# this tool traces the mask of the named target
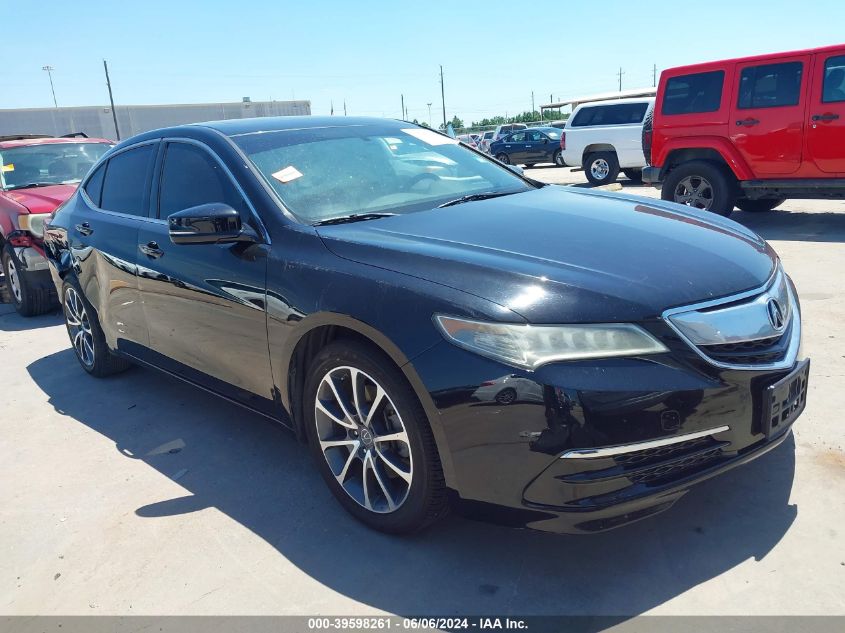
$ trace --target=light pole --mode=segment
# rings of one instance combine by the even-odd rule
[[[430,101],[428,104],[427,102],[428,110],[428,115],[429,113],[428,122],[430,126],[432,123],[432,119],[431,108],[432,104]]]
[[[42,67],[42,70],[47,72],[49,79],[51,87],[52,94],[54,102],[54,107],[58,108],[55,92],[51,74],[54,69],[51,65],[46,65]]]

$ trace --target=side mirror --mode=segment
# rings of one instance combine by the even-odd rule
[[[168,224],[170,240],[175,244],[208,244],[247,241],[254,241],[253,237],[244,231],[239,213],[228,205],[220,203],[210,203],[188,208],[168,216]]]
[[[524,176],[524,172],[523,168],[516,165],[509,164],[507,167],[509,169],[513,172],[520,176]]]

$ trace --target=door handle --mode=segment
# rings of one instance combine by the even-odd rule
[[[841,117],[837,114],[831,113],[827,113],[822,115],[812,115],[812,121],[830,121],[837,120]]]
[[[736,121],[736,125],[739,126],[751,127],[760,123],[760,121],[756,119],[752,118],[747,118],[745,119]]]
[[[88,222],[83,222],[83,223],[75,225],[75,230],[79,233],[84,236],[88,236],[92,234],[94,230],[90,226]]]
[[[156,241],[151,241],[146,244],[139,245],[139,250],[143,253],[149,257],[154,259],[163,256],[164,252],[158,245]]]

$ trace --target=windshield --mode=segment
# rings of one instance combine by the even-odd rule
[[[28,146],[0,149],[0,185],[6,190],[42,185],[78,183],[93,165],[112,145],[105,143],[46,143]]]
[[[277,193],[287,208],[301,219],[311,223],[353,214],[389,212],[395,215],[433,208],[461,197],[476,194],[522,192],[533,187],[506,168],[459,144],[456,140],[424,128],[397,129],[366,125],[290,130],[239,135],[233,138]]]

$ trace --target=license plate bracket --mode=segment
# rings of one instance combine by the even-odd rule
[[[767,438],[777,435],[791,425],[803,411],[806,405],[810,360],[806,358],[789,374],[766,388],[764,392],[762,429]]]

